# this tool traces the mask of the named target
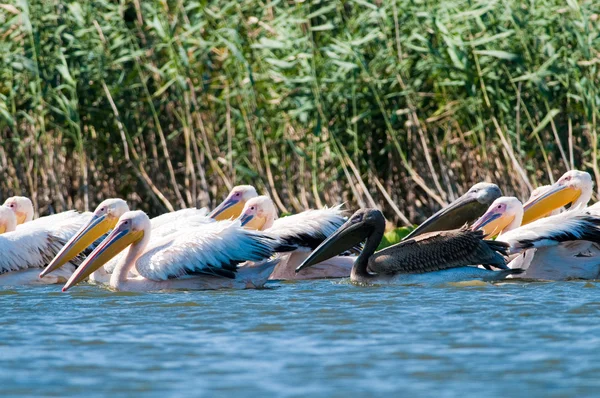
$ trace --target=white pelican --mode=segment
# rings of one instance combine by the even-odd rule
[[[550,185],[543,185],[536,188],[531,192],[530,196],[526,202],[527,203],[532,202],[543,194],[550,190],[553,187]],[[559,208],[550,212],[548,215],[555,215],[561,213],[561,212],[563,208]]]
[[[100,203],[77,233],[73,235],[56,256],[40,274],[40,278],[49,274],[82,252],[114,227],[122,215],[129,211],[129,207],[124,200],[117,198],[109,198]],[[154,236],[158,237],[167,235],[177,230],[178,225],[198,225],[214,221],[207,216],[207,210],[191,208],[163,214],[154,218],[150,221]],[[116,264],[116,259],[110,262],[91,276],[92,280],[99,283],[108,283],[113,269]]]
[[[478,230],[483,230],[488,237],[498,235],[497,240],[509,244],[509,253],[521,253],[508,266],[526,270],[519,277],[548,280],[583,279],[596,279],[600,271],[600,218],[581,208],[582,204],[577,208],[552,216],[545,217],[523,226],[520,226],[524,211],[520,201],[513,197],[501,197],[494,202],[487,211],[471,228]]]
[[[255,187],[248,185],[240,185],[234,187],[223,202],[220,204],[210,213],[210,217],[218,221],[233,219],[239,216],[247,201],[252,198],[258,196]]]
[[[518,270],[508,270],[504,257],[507,247],[507,243],[483,240],[483,232],[464,229],[424,234],[375,252],[383,236],[385,225],[385,220],[381,212],[375,209],[360,209],[340,229],[326,240],[297,268],[297,272],[352,248],[358,243],[366,240],[363,250],[354,264],[351,274],[351,280],[360,283],[437,283],[462,281],[476,279],[492,280],[502,278],[509,274],[521,272]],[[502,271],[493,271],[472,266],[478,264],[507,269]]]
[[[276,280],[339,278],[349,277],[355,257],[349,256],[336,256],[323,263],[318,264],[299,273],[295,273],[295,268],[302,263],[315,248],[338,229],[345,221],[340,205],[334,207],[317,210],[308,210],[295,215],[279,218],[273,201],[268,196],[259,196],[248,200],[239,218],[244,227],[262,231],[276,238],[286,246],[285,251],[293,251],[284,256],[274,270],[269,279]]]
[[[150,242],[151,224],[147,215],[141,211],[131,211],[122,215],[112,232],[86,259],[63,287],[63,291],[82,281],[95,270],[100,267],[119,252],[127,248],[127,254],[120,260],[111,276],[110,285],[113,289],[121,291],[152,291],[168,289],[190,289],[199,290],[229,288],[245,289],[263,287],[278,260],[268,260],[278,242],[258,232],[242,229],[239,222],[225,221],[218,223],[211,223],[195,228],[185,228],[158,241]],[[129,273],[135,267],[140,277],[130,278]],[[247,261],[261,261],[255,264],[237,265]]]
[[[410,239],[424,233],[435,232],[439,231],[457,229],[468,223],[472,222],[482,215],[493,201],[502,195],[501,190],[496,184],[482,182],[474,185],[463,195],[430,217],[407,235],[404,239]]]
[[[76,232],[77,226],[71,219],[64,219],[52,225],[48,223],[43,225],[37,225],[33,222],[17,226],[17,219],[13,210],[5,206],[0,206],[0,230],[5,231],[0,236],[0,285],[44,284],[62,283],[67,280],[75,269],[75,265],[80,259],[65,264],[61,272],[39,279],[38,274],[40,269],[46,265],[65,243],[64,236],[69,236]]]
[[[572,170],[567,172],[556,182],[552,185],[540,195],[526,202],[523,206],[524,210],[523,225],[549,215],[554,211],[564,206],[570,206],[570,208],[576,208],[587,205],[591,197],[593,190],[593,184],[592,179],[589,173],[576,170]]]

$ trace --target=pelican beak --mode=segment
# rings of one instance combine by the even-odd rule
[[[239,218],[241,225],[249,229],[258,230],[262,230],[266,222],[266,219],[253,214],[242,214]]]
[[[25,223],[27,215],[25,212],[17,212],[19,211],[15,212],[15,213],[17,221],[17,225],[21,225],[21,224]]]
[[[510,219],[500,212],[493,210],[487,212],[474,223],[471,229],[475,231],[480,229],[483,230],[486,237],[490,237],[498,235],[513,219]]]
[[[581,194],[581,190],[575,187],[566,185],[559,185],[555,184],[547,191],[543,194],[524,204],[524,214],[522,224],[523,225],[544,217],[548,215],[553,211],[568,204],[575,202]]]
[[[229,198],[224,201],[211,212],[209,216],[214,219],[218,221],[232,219],[238,217],[243,209],[245,202],[240,199]]]
[[[109,217],[105,214],[99,216],[94,214],[89,222],[81,227],[79,231],[74,235],[58,253],[56,256],[40,274],[40,278],[59,268],[74,258],[83,251],[104,234],[114,227],[118,220],[114,217]]]
[[[364,241],[370,233],[363,223],[353,223],[349,220],[327,239],[320,244],[301,265],[296,268],[295,272],[299,272],[303,269],[327,260],[331,258],[354,248],[360,243]]]
[[[62,290],[64,292],[84,279],[130,245],[140,240],[143,236],[143,231],[133,231],[130,226],[123,224],[119,224],[109,235],[86,259],[71,276],[65,285]]]
[[[6,232],[6,226],[5,224],[1,224],[0,227],[0,234],[2,234]]]
[[[240,223],[241,221],[241,226],[244,226],[250,222],[254,217],[254,215],[250,214],[242,214],[239,218]]]
[[[447,217],[452,217],[453,213],[470,204],[477,201],[477,198],[471,194],[467,193],[454,201],[447,206],[436,213],[421,224],[402,240],[413,238],[423,233],[434,231],[441,231],[454,228],[447,228]]]

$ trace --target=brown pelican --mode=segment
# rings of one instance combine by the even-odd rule
[[[113,289],[121,291],[149,291],[169,289],[189,289],[200,290],[228,288],[244,289],[262,287],[267,280],[278,260],[269,260],[278,242],[258,232],[241,228],[240,223],[236,221],[226,221],[206,224],[200,227],[184,228],[159,240],[151,242],[150,237],[152,228],[149,217],[142,211],[129,211],[122,215],[115,227],[105,240],[90,254],[64,286],[63,291],[67,290],[84,279],[120,252],[127,249],[126,255],[119,261],[110,279],[110,285]],[[131,278],[130,273],[135,268],[140,276]],[[237,266],[247,261],[260,261],[260,263]]]
[[[497,279],[520,270],[493,271],[472,266],[481,264],[486,266],[507,269],[504,257],[507,247],[507,243],[483,240],[483,232],[464,229],[424,234],[375,252],[383,236],[385,225],[385,219],[380,211],[373,209],[363,209],[357,211],[340,229],[326,240],[296,269],[298,271],[350,249],[360,242],[365,241],[364,248],[354,264],[351,274],[351,280],[360,283],[408,283],[431,282],[450,282],[477,279]]]
[[[554,211],[564,206],[570,206],[570,208],[574,208],[587,205],[591,197],[593,189],[593,184],[592,179],[589,173],[576,170],[572,170],[567,172],[555,183],[542,194],[530,200],[524,204],[524,208],[523,225],[549,215]]]
[[[349,277],[355,257],[349,256],[336,256],[323,263],[317,264],[299,273],[295,273],[295,268],[307,258],[311,251],[317,248],[323,241],[337,230],[345,222],[341,205],[317,210],[311,209],[298,214],[278,218],[276,209],[272,200],[266,196],[259,196],[248,200],[239,218],[244,227],[262,231],[276,238],[285,245],[285,249],[278,252],[287,252],[275,268],[269,279],[280,280],[338,278]]]
[[[496,241],[505,242],[509,245],[509,253],[520,253],[509,265],[510,268],[524,269],[524,273],[518,276],[533,279],[554,280],[576,279],[596,279],[600,271],[600,218],[586,209],[578,208],[555,215],[539,219],[526,225],[520,226],[524,211],[520,201],[513,197],[501,197],[496,200],[487,211],[471,228],[483,230],[487,236],[498,236]]]
[[[224,220],[233,219],[239,216],[245,205],[248,200],[257,196],[258,196],[255,187],[248,185],[240,185],[234,187],[228,195],[227,198],[212,211],[209,216],[214,219],[219,221]]]
[[[497,185],[490,183],[482,183],[474,184],[469,191],[433,215],[411,232],[405,239],[410,239],[425,233],[440,231],[458,229],[467,223],[471,223],[484,213],[491,203],[497,198],[501,196],[501,191]]]

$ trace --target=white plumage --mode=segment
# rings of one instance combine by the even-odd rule
[[[129,246],[124,257],[118,262],[110,279],[111,287],[118,290],[139,291],[173,289],[254,288],[263,286],[279,259],[269,260],[279,242],[261,233],[242,229],[238,221],[226,221],[185,228],[161,238],[151,240],[151,223],[146,214],[140,211],[132,211],[122,215],[112,232],[90,255],[73,275],[63,289],[67,289],[80,281],[115,255],[114,251]],[[134,267],[141,276],[132,278],[129,273]],[[248,261],[255,261],[259,263],[244,263]]]
[[[276,250],[285,253],[276,267],[269,279],[277,280],[317,279],[349,277],[355,257],[351,256],[337,256],[327,260],[326,264],[317,264],[300,273],[295,273],[295,268],[303,262],[311,252],[338,229],[345,221],[341,205],[317,210],[308,210],[298,214],[277,219],[277,212],[274,204],[268,196],[259,196],[248,200],[239,218],[246,227],[260,230],[281,242],[281,246]]]
[[[562,242],[586,239],[596,239],[600,238],[600,219],[591,215],[583,209],[579,208],[540,219],[524,226],[506,232],[498,237],[498,240],[509,243],[510,247],[510,253],[517,253],[525,249],[534,248],[538,248],[557,245]]]
[[[505,231],[496,239],[510,244],[509,252],[515,256],[508,266],[513,269],[525,269],[524,273],[515,277],[522,278],[553,280],[562,280],[574,278],[587,279],[596,279],[600,271],[600,216],[585,208],[583,203],[569,210],[552,216],[546,217],[517,228],[505,228],[511,219],[521,220],[523,213],[523,206],[508,206],[515,203],[515,198],[501,197],[494,202],[483,216],[474,224],[474,228],[484,228],[494,224],[496,229]]]
[[[301,213],[276,219],[271,227],[264,230],[268,234],[277,238],[283,243],[296,247],[298,250],[309,251],[313,250],[323,241],[332,234],[345,222],[342,209],[342,205],[338,205],[331,208],[315,209],[307,210]]]
[[[227,221],[222,221],[204,225],[200,227],[184,228],[165,237],[150,241],[143,254],[137,259],[135,266],[139,274],[145,278],[157,281],[162,281],[187,275],[200,273],[213,274],[218,270],[232,272],[236,269],[236,263],[247,261],[258,261],[269,258],[278,242],[254,231],[242,229],[239,222]]]

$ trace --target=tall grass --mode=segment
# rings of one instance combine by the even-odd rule
[[[346,201],[352,206],[380,206],[391,219],[416,222],[482,179],[498,183],[505,193],[526,197],[531,187],[549,181],[573,166],[591,171],[598,183],[598,121],[600,101],[600,3],[589,0],[493,1],[340,0],[336,1],[221,0],[217,1],[17,1],[0,5],[0,190],[4,196],[18,193],[32,196],[41,211],[88,208],[107,196],[119,196],[152,213],[188,206],[212,205],[235,183],[252,183],[272,196],[282,211],[298,211],[307,207]]]

